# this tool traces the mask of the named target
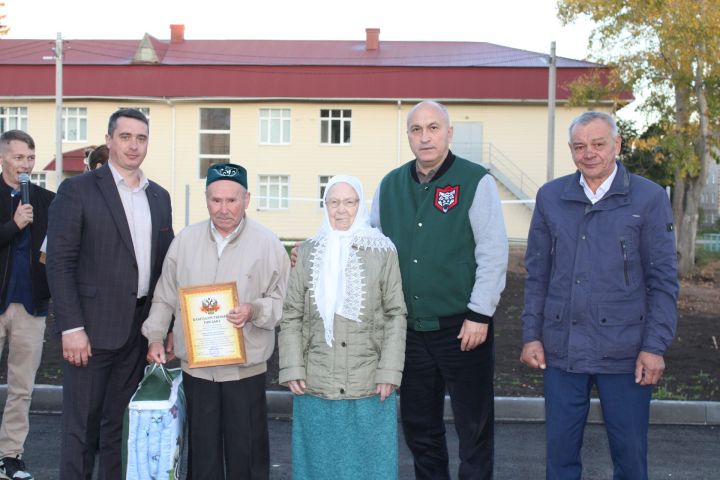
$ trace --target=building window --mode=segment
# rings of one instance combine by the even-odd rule
[[[30,175],[31,183],[32,183],[43,188],[46,188],[46,174],[44,173],[33,173]]]
[[[290,143],[291,119],[290,109],[270,109],[262,108],[259,113],[259,119],[260,123],[259,128],[259,143],[273,145],[286,145]]]
[[[62,140],[68,142],[82,142],[87,141],[87,109],[84,107],[63,107],[63,123]]]
[[[284,175],[259,175],[259,209],[287,209],[289,201],[289,177]]]
[[[27,107],[6,107],[0,106],[0,134],[10,130],[20,130],[27,131]]]
[[[200,108],[200,125],[199,156],[199,178],[206,178],[208,167],[213,164],[220,163],[227,163],[230,159],[230,128],[231,124],[229,108]]]
[[[351,139],[351,110],[329,109],[321,109],[321,144],[349,144]]]
[[[323,200],[325,192],[326,187],[328,182],[332,176],[328,175],[324,176],[319,176],[319,206],[320,208],[324,208],[324,204]]]

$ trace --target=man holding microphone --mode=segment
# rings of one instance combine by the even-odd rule
[[[40,250],[47,231],[48,208],[54,197],[54,193],[29,183],[29,176],[33,169],[35,161],[35,145],[31,136],[21,130],[10,130],[0,135],[0,156],[2,167],[0,178],[0,355],[7,340],[8,350],[7,398],[0,427],[0,478],[14,480],[18,479],[32,480],[33,476],[28,472],[22,459],[24,444],[29,428],[29,411],[35,378],[41,359],[48,303],[50,296],[44,265],[40,260]]]

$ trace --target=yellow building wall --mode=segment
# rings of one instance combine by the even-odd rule
[[[304,238],[313,234],[321,224],[323,216],[319,204],[319,175],[349,174],[357,176],[364,185],[366,198],[369,203],[379,182],[387,172],[412,158],[405,131],[407,113],[414,103],[397,102],[241,101],[169,101],[152,99],[121,99],[99,100],[65,99],[64,107],[87,107],[88,133],[86,142],[64,142],[63,151],[104,143],[108,117],[119,107],[146,107],[150,109],[150,145],[142,171],[170,192],[173,203],[174,228],[178,231],[185,225],[207,218],[204,197],[205,183],[199,172],[200,108],[231,108],[230,160],[247,168],[251,195],[259,195],[259,175],[289,175],[289,204],[286,210],[260,210],[257,199],[251,199],[248,215],[274,231],[282,238]],[[490,143],[515,164],[539,186],[546,181],[547,108],[543,105],[509,104],[452,104],[448,105],[452,121],[482,122],[483,143]],[[28,131],[36,139],[36,173],[54,158],[55,104],[50,100],[20,101],[0,101],[1,106],[28,106]],[[259,108],[289,108],[291,112],[291,137],[289,145],[261,145],[259,141]],[[348,109],[352,111],[351,143],[347,145],[320,144],[320,109]],[[555,177],[575,171],[567,145],[567,125],[584,109],[559,106],[556,111],[555,150]],[[532,210],[523,204],[507,203],[503,208],[509,238],[526,238]],[[55,171],[47,173],[47,188],[56,190]],[[509,201],[517,200],[510,191],[501,186],[501,199]]]

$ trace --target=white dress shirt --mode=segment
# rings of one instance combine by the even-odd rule
[[[593,193],[586,181],[583,175],[581,173],[579,183],[583,188],[584,192],[593,205],[603,198],[609,189],[616,175],[617,171],[617,164],[615,164],[614,170],[608,178],[597,188],[596,192]]]
[[[138,286],[137,297],[141,298],[147,295],[150,287],[152,226],[150,209],[146,193],[149,181],[142,171],[138,170],[140,180],[138,186],[134,188],[129,187],[119,172],[109,163],[110,168],[120,196],[129,227],[135,253],[135,257],[138,267]]]
[[[220,258],[225,247],[235,236],[237,236],[238,232],[245,221],[245,217],[243,217],[237,227],[227,237],[223,237],[221,233],[217,229],[212,221],[210,222],[211,226],[211,232],[214,239],[216,243],[217,248],[218,258]]]

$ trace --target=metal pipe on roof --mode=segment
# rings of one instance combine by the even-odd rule
[[[171,44],[177,44],[184,43],[185,39],[184,36],[185,28],[185,24],[170,24],[171,34]]]
[[[379,38],[380,28],[366,28],[366,51],[374,51],[379,49]]]

